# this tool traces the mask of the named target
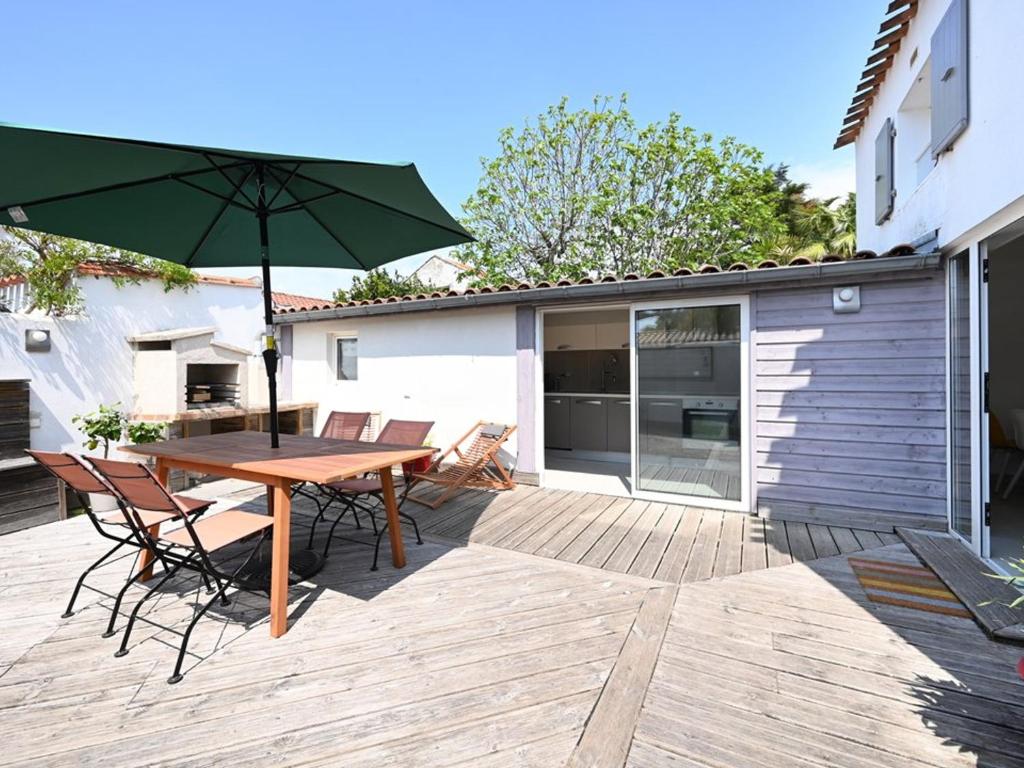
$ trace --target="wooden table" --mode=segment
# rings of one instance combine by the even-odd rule
[[[287,632],[287,607],[290,533],[290,490],[293,484],[303,481],[324,484],[379,471],[386,512],[393,564],[397,569],[405,566],[405,556],[391,467],[434,454],[434,448],[391,445],[290,435],[281,435],[279,449],[271,449],[269,433],[242,431],[122,447],[121,450],[156,458],[157,478],[166,486],[170,469],[174,468],[222,477],[246,480],[266,485],[269,509],[274,517],[270,609],[271,637],[279,637]],[[143,553],[142,567],[148,571],[144,578],[151,576],[152,564],[147,553]],[[150,533],[158,533],[158,525]]]

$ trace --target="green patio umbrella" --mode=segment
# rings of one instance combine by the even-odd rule
[[[0,223],[114,246],[193,267],[261,266],[268,348],[263,352],[268,374],[272,447],[278,447],[276,384],[277,352],[273,343],[270,265],[369,269],[417,253],[471,241],[471,237],[434,198],[411,163],[393,165],[230,150],[33,129],[0,123]]]

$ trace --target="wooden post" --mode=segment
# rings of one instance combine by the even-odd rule
[[[380,468],[380,477],[383,497],[385,505],[389,537],[392,554],[393,565],[397,568],[403,568],[406,563],[405,555],[396,500],[393,476],[391,467]]]
[[[270,615],[270,626],[271,636],[275,638],[282,636],[287,632],[288,611],[288,591],[290,532],[290,482],[285,479],[278,479],[274,486],[268,486],[268,504],[272,504],[272,512],[274,519],[271,580]]]

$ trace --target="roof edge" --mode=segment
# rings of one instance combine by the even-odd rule
[[[414,312],[522,304],[549,304],[589,298],[610,299],[695,290],[705,293],[716,288],[724,290],[753,286],[790,283],[819,279],[840,279],[846,277],[868,277],[896,273],[936,269],[942,266],[942,255],[937,252],[872,259],[818,263],[777,269],[747,270],[651,278],[611,282],[600,282],[436,297],[423,299],[337,307],[274,316],[274,324],[285,325],[357,317],[392,315]]]

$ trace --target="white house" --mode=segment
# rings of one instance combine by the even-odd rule
[[[417,278],[424,284],[435,288],[460,289],[467,287],[475,276],[474,270],[471,266],[445,255],[435,254],[430,257],[412,273],[413,277]]]
[[[1020,298],[1024,280],[1024,151],[1019,130],[1024,121],[1024,102],[1019,93],[1019,78],[1024,69],[1020,32],[1024,27],[1024,4],[1013,0],[922,0],[900,4],[882,25],[836,146],[853,143],[856,154],[858,206],[857,223],[858,246],[881,252],[901,242],[940,249],[947,271],[949,459],[948,526],[978,554],[995,557],[1019,556],[1024,538],[1024,483],[1018,471],[1024,437],[1024,311]]]
[[[142,334],[208,327],[215,340],[256,353],[262,328],[262,303],[258,281],[201,275],[192,290],[165,292],[159,279],[143,279],[137,284],[115,285],[115,272],[95,265],[82,265],[77,278],[82,294],[84,312],[71,316],[55,318],[36,313],[0,313],[0,357],[3,361],[2,380],[26,380],[30,382],[32,423],[31,446],[45,450],[78,450],[83,439],[70,420],[74,415],[94,411],[98,405],[120,403],[125,410],[135,413],[135,401],[141,394],[135,386],[135,348],[130,340]],[[31,345],[32,336],[46,337],[44,343]]]

